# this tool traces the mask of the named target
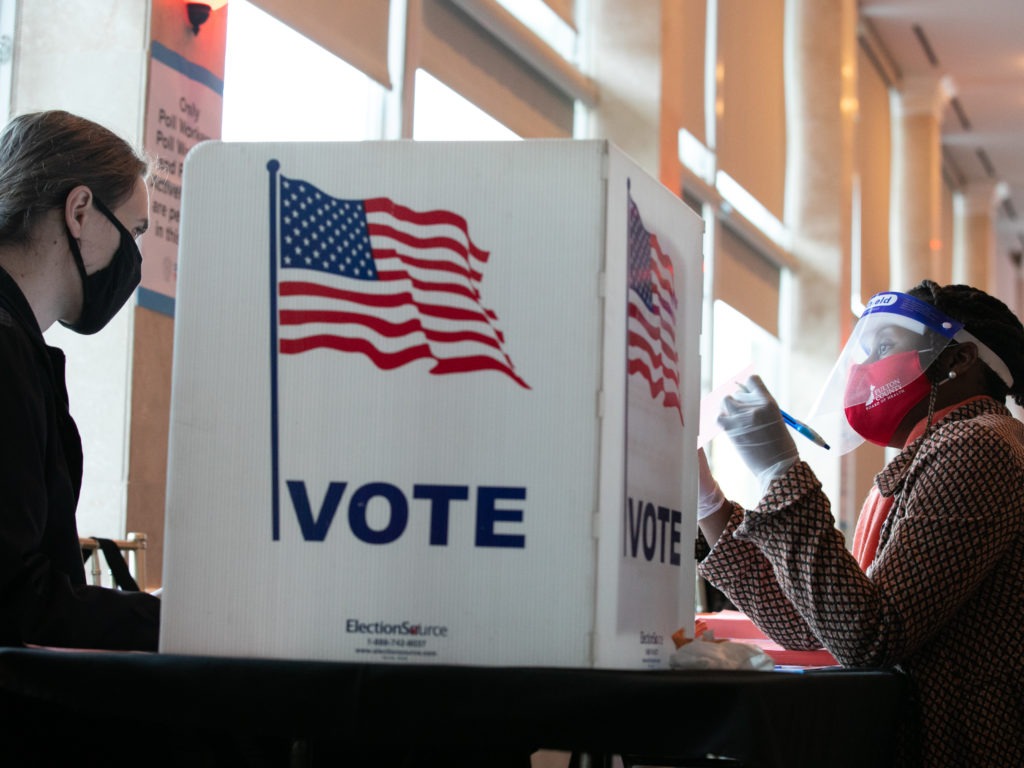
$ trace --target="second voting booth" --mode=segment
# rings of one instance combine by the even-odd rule
[[[488,143],[203,143],[186,158],[175,328],[161,648],[164,652],[361,661],[642,668],[666,666],[675,630],[693,625],[702,220],[605,140]]]

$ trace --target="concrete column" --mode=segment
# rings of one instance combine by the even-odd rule
[[[142,112],[146,74],[149,2],[117,0],[100,5],[90,0],[35,0],[18,3],[12,90],[12,114],[51,109],[63,109],[97,121],[137,146],[141,146]],[[55,324],[46,334],[48,342],[65,350],[67,357],[67,375],[71,408],[81,434],[85,456],[83,487],[78,506],[78,526],[81,534],[118,538],[124,535],[127,480],[126,476],[133,314],[130,302],[100,334],[83,337]]]
[[[897,290],[906,290],[924,279],[941,275],[941,147],[940,118],[948,97],[938,77],[905,78],[893,103],[892,200],[890,228],[890,287]]]
[[[615,0],[597,0],[587,4],[587,14],[580,20],[588,31],[589,49],[583,53],[591,76],[602,85],[600,99],[583,132],[587,137],[611,139],[653,177],[659,173],[659,104],[661,93],[661,0],[634,0],[626,4]]]
[[[797,412],[809,411],[839,352],[844,329],[850,326],[850,246],[854,141],[853,124],[856,114],[856,7],[853,0],[787,0],[785,41],[787,145],[785,224],[793,236],[792,252],[799,264],[783,297],[782,335],[789,353],[788,371],[800,371],[787,382],[783,395]],[[825,453],[813,456],[813,466],[834,503],[839,499],[839,460]],[[851,517],[840,502],[834,510],[843,528]]]
[[[991,180],[970,182],[954,199],[954,227],[955,237],[953,253],[953,282],[970,285],[997,295],[992,278],[995,252],[994,207],[998,204],[997,185]]]

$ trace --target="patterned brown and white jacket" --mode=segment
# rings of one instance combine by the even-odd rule
[[[729,524],[700,565],[700,573],[723,592],[774,641],[792,649],[826,648],[846,667],[896,667],[906,672],[914,684],[916,701],[903,728],[898,764],[934,768],[943,766],[1024,765],[1024,425],[996,401],[982,397],[957,408],[896,456],[875,479],[879,492],[896,498],[882,528],[875,561],[863,571],[845,546],[819,481],[803,461],[772,482],[756,509],[745,511],[736,504]]]

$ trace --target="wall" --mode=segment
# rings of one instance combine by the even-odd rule
[[[661,0],[633,0],[627,4],[616,0],[590,0],[589,15],[581,19],[588,45],[583,68],[600,86],[600,96],[585,129],[585,136],[610,139],[652,175],[657,177],[659,172],[659,109],[661,89]]]
[[[18,3],[11,114],[60,108],[85,116],[109,127],[131,143],[140,144],[149,12],[148,3],[131,0],[36,0]],[[78,516],[81,533],[119,537],[124,531],[128,410],[133,314],[130,303],[100,334],[81,337],[57,325],[45,334],[48,342],[65,350],[72,412],[77,421],[85,450],[84,481]]]
[[[156,587],[162,582],[163,538],[171,380],[173,351],[173,316],[144,306],[134,308],[134,335],[130,426],[131,432],[127,510],[127,530],[146,532],[149,537],[147,568],[151,585]],[[223,80],[228,8],[223,8],[213,13],[196,35],[186,23],[184,5],[180,0],[152,0],[152,39]],[[149,98],[174,102],[167,94],[149,94]],[[152,126],[147,126],[147,135],[153,131]]]

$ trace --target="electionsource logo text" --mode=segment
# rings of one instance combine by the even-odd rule
[[[346,632],[360,634],[410,636],[426,637],[430,636],[437,637],[447,637],[448,627],[441,625],[427,625],[405,621],[397,623],[378,622],[364,622],[357,619],[347,619],[346,624]]]

